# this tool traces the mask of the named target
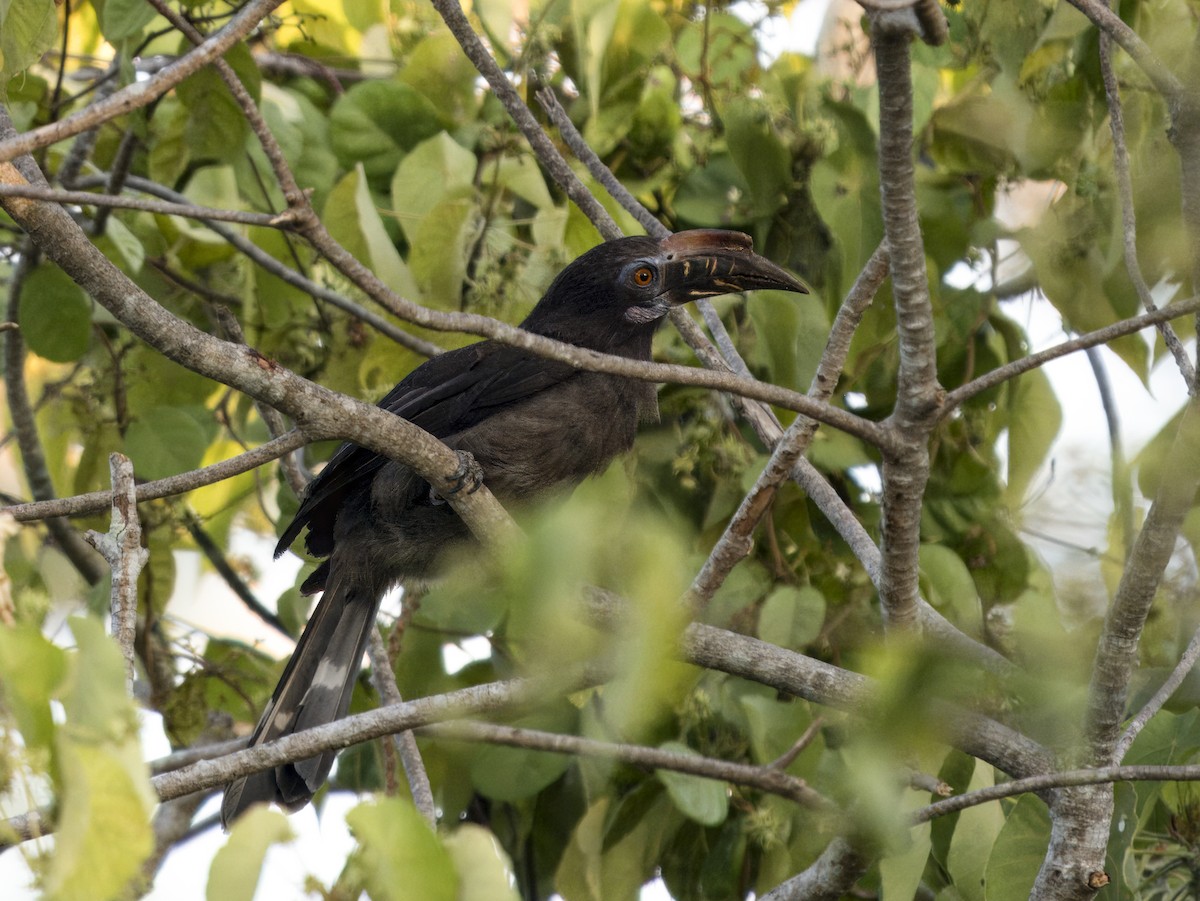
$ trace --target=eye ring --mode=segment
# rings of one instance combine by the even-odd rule
[[[649,266],[643,265],[634,270],[632,274],[632,281],[635,286],[643,288],[647,287],[653,283],[655,275],[654,270]]]

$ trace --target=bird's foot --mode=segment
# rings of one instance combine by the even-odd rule
[[[459,463],[455,470],[447,477],[452,486],[446,491],[440,492],[431,487],[429,496],[431,503],[436,505],[445,503],[447,498],[456,495],[465,490],[467,494],[473,494],[483,485],[484,475],[482,468],[469,451],[455,450]]]

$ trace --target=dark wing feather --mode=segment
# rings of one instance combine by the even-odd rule
[[[444,441],[502,409],[570,378],[577,371],[568,364],[542,359],[510,346],[484,341],[434,357],[410,373],[380,401],[379,406],[402,417]],[[275,550],[278,557],[293,543],[307,524],[311,528],[305,545],[315,556],[327,556],[334,548],[333,524],[345,497],[355,486],[368,484],[372,474],[384,465],[387,458],[347,441],[337,449],[319,475],[310,484],[295,517],[284,532]]]

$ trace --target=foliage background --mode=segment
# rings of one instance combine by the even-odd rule
[[[406,625],[395,674],[404,697],[422,697],[524,673],[553,673],[588,655],[615,657],[621,675],[606,687],[548,701],[514,723],[767,766],[815,724],[815,736],[786,767],[842,806],[877,854],[862,884],[889,897],[1026,898],[1045,851],[1050,820],[1034,796],[965,811],[908,832],[900,816],[929,798],[898,788],[910,766],[962,790],[992,783],[992,768],[948,747],[932,699],[976,700],[1067,760],[1077,756],[1097,635],[1147,503],[1158,489],[1174,423],[1128,464],[1117,454],[1107,476],[1113,507],[1097,557],[1100,580],[1074,585],[1047,567],[1024,528],[1047,473],[1065,402],[1037,369],[972,397],[935,431],[920,531],[923,596],[960,630],[1017,658],[1024,675],[998,689],[980,667],[884,637],[875,586],[817,505],[792,484],[781,488],[747,558],[707,604],[703,620],[880,680],[872,725],[726,674],[667,661],[679,624],[674,607],[768,457],[724,396],[675,384],[661,390],[662,422],[643,431],[634,458],[550,509],[521,515],[530,542],[498,565],[472,561],[432,590]],[[760,29],[792,7],[614,0],[513,4],[492,0],[472,8],[472,20],[526,98],[552,87],[584,137],[629,189],[669,228],[736,227],[814,286],[814,298],[720,299],[717,309],[756,378],[804,391],[842,299],[881,239],[878,88],[856,22],[830,30],[822,63],[797,53],[762,54]],[[396,292],[435,309],[472,311],[518,322],[563,264],[600,239],[593,225],[553,187],[502,108],[427,4],[295,1],[225,56],[255,99],[328,231]],[[949,43],[913,46],[917,185],[941,386],[951,390],[1029,353],[1013,298],[1036,286],[1075,333],[1134,316],[1139,304],[1122,255],[1122,221],[1094,27],[1069,4],[1020,0],[948,6]],[[836,831],[834,824],[764,791],[593,760],[433,739],[421,742],[445,823],[483,822],[504,850],[467,825],[434,840],[401,800],[368,801],[349,815],[357,846],[329,895],[389,897],[395,871],[412,897],[455,897],[510,863],[522,892],[571,898],[628,898],[657,874],[675,898],[734,898],[764,892],[813,863]],[[23,528],[3,544],[14,628],[0,633],[9,796],[59,799],[68,830],[28,860],[53,898],[111,894],[131,880],[154,842],[133,719],[114,654],[89,616],[55,632],[66,608],[103,612],[109,595],[38,529]],[[270,436],[249,398],[185,370],[136,340],[55,266],[35,258],[8,227],[5,265],[27,357],[7,359],[22,370],[54,492],[65,496],[108,487],[107,454],[128,453],[140,478],[156,479],[228,457]],[[182,319],[221,334],[220,305],[233,310],[249,345],[291,370],[355,397],[376,399],[422,358],[343,309],[257,266],[225,237],[182,216],[84,209],[96,244],[142,288]],[[140,587],[144,698],[177,748],[212,731],[215,712],[244,732],[274,684],[279,662],[240,640],[200,636],[173,616],[178,550],[228,546],[236,528],[272,534],[296,502],[274,470],[261,470],[141,508],[150,556]],[[273,213],[287,206],[245,118],[209,68],[152,104],[100,127],[77,178],[118,170],[132,188],[152,182],[202,206]],[[118,0],[69,7],[15,0],[0,11],[6,106],[21,131],[83,106],[104,67],[117,84],[190,45],[148,5]],[[1161,304],[1184,297],[1190,249],[1180,222],[1167,107],[1121,55],[1141,267]],[[1197,807],[1186,786],[1121,785],[1104,897],[1167,897],[1193,876]],[[877,421],[893,410],[900,350],[887,282],[858,328],[833,402]],[[1197,623],[1194,510],[1142,640],[1144,695],[1178,662]],[[846,433],[822,427],[807,455],[859,521],[877,536],[881,497],[879,450]],[[1191,687],[1140,736],[1126,762],[1192,763],[1200,743]],[[1195,30],[1194,4],[1124,3],[1121,13],[1163,60],[1186,58]],[[362,294],[303,241],[281,229],[231,227],[284,266],[364,306]],[[247,885],[267,845],[286,838],[281,818],[263,815],[238,827],[213,869]],[[617,639],[581,624],[574,599],[593,583],[633,600],[637,626]],[[394,764],[377,742],[343,754],[332,790],[381,791]],[[1138,334],[1111,342],[1111,361],[1146,384],[1165,347]],[[1055,197],[1029,225],[1009,227],[996,209],[1030,181]],[[486,635],[489,653],[454,672],[443,647]],[[292,589],[278,603],[282,625],[297,630],[308,603]],[[693,356],[673,330],[661,333],[659,359],[690,364]],[[224,6],[185,3],[183,10],[213,29],[229,14]],[[39,155],[50,174],[74,165],[65,142]],[[473,338],[402,326],[445,349]],[[596,190],[626,232],[638,224]],[[307,450],[309,466],[332,451],[327,443]],[[412,857],[399,862],[380,850],[396,843]],[[130,830],[104,835],[90,818]],[[375,704],[365,680],[358,708]],[[104,515],[76,523],[103,531]]]

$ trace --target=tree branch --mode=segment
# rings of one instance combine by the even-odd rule
[[[1200,483],[1200,468],[1195,464],[1200,457],[1200,398],[1193,397],[1186,407],[1162,471],[1162,479],[1144,524],[1137,537],[1106,619],[1097,649],[1089,692],[1087,735],[1091,762],[1100,766],[1117,761],[1118,731],[1125,709],[1129,679],[1136,665],[1139,639],[1166,566],[1174,551],[1183,520],[1190,510]]]
[[[6,319],[15,326],[2,332],[5,345],[4,364],[5,392],[26,480],[33,498],[38,501],[49,501],[55,497],[55,490],[48,469],[33,410],[30,406],[25,378],[26,349],[23,337],[15,324],[19,322],[21,297],[25,279],[36,264],[38,254],[32,242],[28,242],[15,266],[10,280]],[[105,575],[100,560],[75,529],[62,518],[47,517],[47,530],[65,556],[89,584],[96,584]],[[31,159],[28,165],[37,171]],[[5,180],[0,169],[0,182]]]
[[[11,161],[36,149],[54,144],[151,103],[203,67],[221,56],[235,44],[244,39],[283,0],[251,0],[237,11],[228,23],[201,46],[164,67],[144,81],[137,81],[65,118],[22,134],[16,134],[6,121],[0,141],[0,162]]]
[[[391,735],[391,739],[403,766],[415,806],[432,828],[437,827],[437,808],[428,774],[412,730]],[[382,706],[392,706],[404,703],[396,682],[392,661],[389,656],[388,649],[377,629],[372,629],[368,646],[372,669],[372,682],[379,694]]]
[[[935,802],[915,812],[912,818],[913,824],[925,822],[989,802],[1028,793],[1039,793],[1066,787],[1141,781],[1166,781],[1189,782],[1200,781],[1200,764],[1185,765],[1136,765],[1073,769],[1025,777],[974,790]]]
[[[1106,343],[1165,321],[1182,317],[1200,310],[1200,295],[1090,332],[1002,366],[948,392],[939,415],[943,420],[964,403],[982,392],[1055,359],[1084,349]]]
[[[1185,91],[1184,85],[1132,28],[1123,21],[1102,0],[1067,0],[1094,23],[1100,31],[1108,35],[1120,45],[1151,80],[1155,87],[1172,107],[1176,107]]]
[[[514,528],[510,517],[485,488],[470,494],[463,492],[454,494],[451,476],[460,462],[454,452],[423,430],[375,406],[366,405],[312,383],[246,347],[217,339],[172,315],[116,268],[58,205],[13,198],[0,198],[0,204],[50,257],[87,292],[136,335],[181,366],[237,389],[290,415],[311,438],[352,438],[363,446],[410,466],[445,496],[474,533],[486,542],[499,541]],[[0,180],[11,181],[21,178],[11,163],[0,164]],[[11,134],[12,127],[6,111],[0,109],[0,135]],[[41,179],[35,169],[31,177]]]
[[[304,446],[311,440],[301,430],[295,429],[286,434],[247,452],[200,469],[136,485],[135,495],[138,503],[183,493],[221,481],[251,470]],[[56,517],[92,515],[106,508],[112,501],[112,491],[99,491],[72,497],[0,507],[0,511],[21,523]]]
[[[835,809],[831,802],[800,779],[772,767],[742,764],[704,756],[667,751],[650,747],[606,742],[582,737],[479,722],[456,721],[422,727],[418,731],[423,735],[445,740],[480,742],[571,755],[615,760],[648,770],[663,769],[741,785],[784,797],[810,809],[829,812]]]
[[[1143,307],[1149,312],[1157,309],[1137,258],[1137,227],[1130,171],[1130,163],[1125,135],[1123,111],[1119,85],[1112,61],[1112,37],[1108,30],[1101,28],[1099,36],[1099,51],[1101,71],[1109,112],[1110,128],[1113,139],[1113,167],[1122,209],[1122,230],[1124,257],[1127,272]],[[1168,322],[1161,322],[1158,327],[1166,345],[1173,356],[1190,393],[1196,392],[1196,371],[1176,333]]]
[[[874,684],[868,678],[752,638],[701,624],[693,624],[687,628],[680,646],[682,658],[697,665],[749,679],[806,700],[858,713],[869,707]],[[1052,770],[1053,757],[1045,748],[1020,733],[979,714],[963,710],[946,703],[934,702],[948,742],[1014,776],[1043,773]]]
[[[913,103],[909,51],[910,33],[884,25],[879,17],[873,19],[872,37],[880,92],[880,132],[879,165],[884,230],[889,251],[899,346],[896,407],[888,421],[895,442],[882,456],[881,542],[882,563],[879,592],[885,625],[903,630],[912,629],[918,622],[920,518],[930,468],[928,438],[945,395],[937,380],[934,327],[915,195],[912,138]]]
[[[789,477],[799,481],[820,475],[807,467],[797,468],[816,431],[817,425],[810,417],[797,417],[774,446],[771,456],[693,581],[690,589],[691,603],[704,606],[724,582],[734,566],[749,554],[753,546],[751,535],[772,502],[780,484]],[[882,245],[868,261],[840,308],[808,392],[809,397],[826,403],[832,395],[849,351],[852,335],[888,271],[888,256]],[[828,511],[817,499],[813,499],[831,521],[839,515],[852,515],[840,497],[833,493],[831,498],[824,493],[821,500],[834,503],[836,508]]]
[[[0,184],[0,195],[71,205],[126,209],[205,220],[222,221],[239,224],[271,228],[291,229],[295,216],[291,211],[269,214],[205,207],[190,203],[159,201],[85,191],[73,191],[23,184]]]
[[[135,676],[135,647],[137,616],[137,583],[140,572],[148,560],[149,553],[141,544],[141,526],[137,511],[132,465],[129,458],[119,453],[111,453],[109,459],[112,484],[112,520],[108,534],[89,531],[83,536],[105,559],[112,571],[111,597],[111,631],[125,659],[127,691],[132,695]]]
[[[582,671],[548,677],[525,678],[476,686],[349,716],[331,723],[292,734],[268,743],[242,749],[217,758],[206,758],[152,777],[151,783],[161,802],[222,786],[236,779],[293,761],[303,759],[432,723],[459,717],[517,711],[536,704],[548,697],[558,697],[603,680],[598,673]],[[32,812],[8,820],[7,825],[20,841],[52,833],[53,827],[43,812]],[[0,850],[10,845],[0,842]]]
[[[1197,629],[1180,659],[1167,678],[1151,698],[1129,722],[1116,744],[1113,757],[1114,760],[1123,760],[1134,741],[1148,722],[1168,701],[1200,659],[1200,629]]]
[[[827,846],[815,862],[802,872],[764,895],[762,901],[839,901],[866,871],[872,861],[872,856],[861,847],[861,843],[845,836],[837,836]]]

